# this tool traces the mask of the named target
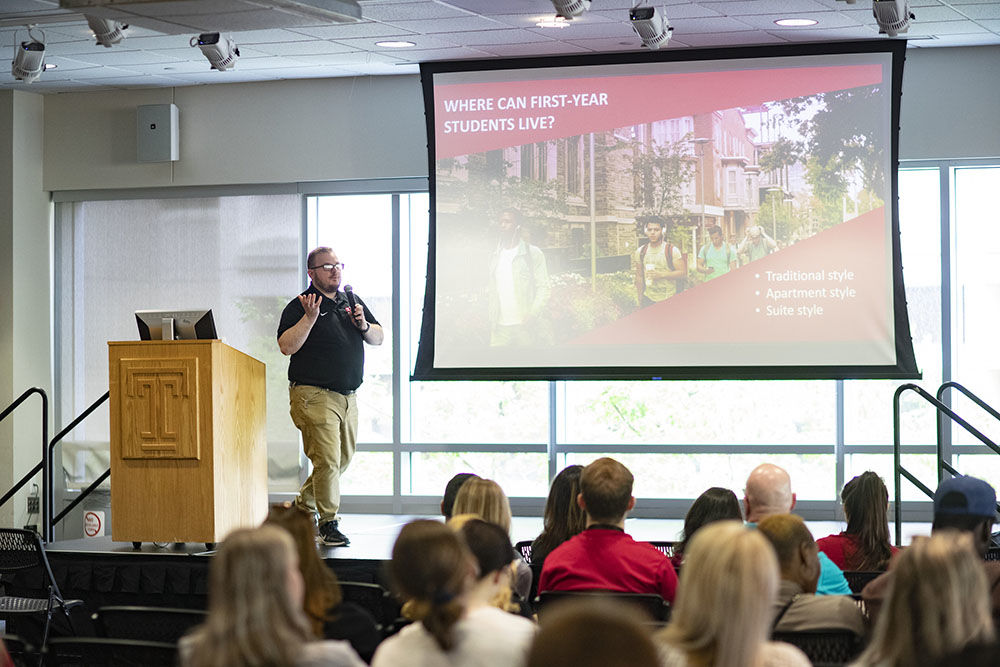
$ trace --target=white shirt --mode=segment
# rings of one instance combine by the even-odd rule
[[[525,664],[536,630],[535,624],[525,618],[491,607],[483,606],[471,610],[453,626],[455,645],[448,653],[443,652],[436,641],[419,622],[406,626],[397,634],[383,641],[377,649],[371,663],[372,667],[396,667],[402,665],[414,667],[518,667]]]
[[[511,248],[502,248],[498,253],[495,276],[499,310],[498,324],[505,325],[518,325],[523,323],[517,299],[514,291],[513,262],[518,250],[518,246]]]
[[[796,647],[786,643],[778,642],[767,642],[762,645],[757,664],[761,667],[811,667],[812,664],[803,652]],[[688,667],[689,663],[686,654],[670,645],[660,641],[658,647],[662,667]]]

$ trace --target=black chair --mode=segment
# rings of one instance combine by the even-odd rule
[[[843,573],[853,594],[859,594],[868,583],[884,573],[883,571],[844,571]]]
[[[142,640],[169,643],[175,643],[193,627],[204,622],[208,614],[202,610],[140,606],[101,606],[93,617],[98,636],[106,638]]]
[[[995,561],[1000,560],[1000,547],[989,547],[984,557],[988,561]]]
[[[663,553],[670,559],[673,555],[676,542],[670,541],[650,541],[649,543]]]
[[[785,642],[794,645],[804,652],[814,665],[836,666],[845,665],[854,660],[864,647],[862,639],[852,632],[848,631],[797,631],[795,632],[774,632],[771,638],[775,641]]]
[[[387,635],[391,634],[401,615],[400,606],[393,596],[379,584],[372,583],[341,581],[340,585],[343,601],[356,604],[371,613],[376,622]]]
[[[3,643],[15,666],[19,667],[23,665],[34,664],[38,664],[40,656],[34,646],[20,638],[19,636],[10,634],[4,634],[1,638]]]
[[[631,593],[618,591],[600,590],[582,590],[578,591],[542,591],[538,595],[534,604],[540,619],[548,608],[557,605],[562,602],[573,600],[609,599],[619,601],[639,608],[654,621],[660,623],[666,623],[670,616],[670,606],[660,595],[649,593]]]
[[[64,600],[54,578],[39,535],[33,531],[10,528],[0,528],[0,575],[19,573],[34,569],[41,573],[45,597],[26,597],[7,595],[0,596],[0,618],[9,621],[14,621],[18,618],[35,617],[44,621],[43,629],[37,641],[38,646],[44,647],[49,637],[54,612],[57,609],[64,615],[72,633],[76,633],[69,612],[70,608],[83,604],[83,600]],[[18,627],[18,632],[23,635],[28,635],[22,632]],[[35,637],[26,637],[30,642]]]
[[[58,667],[175,667],[178,659],[177,646],[173,643],[125,639],[96,638],[92,637],[70,637],[66,638],[53,638],[46,647],[45,664]]]
[[[515,550],[519,553],[527,564],[531,565],[532,561],[531,562],[532,541],[519,541],[514,546]]]

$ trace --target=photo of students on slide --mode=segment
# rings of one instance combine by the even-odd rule
[[[522,236],[522,215],[517,209],[509,208],[500,213],[499,224],[500,239],[489,265],[490,317],[491,328],[490,337],[490,346],[529,345],[536,341],[539,333],[538,326],[532,326],[545,307],[550,293],[549,280],[545,256],[537,246],[529,244]]]
[[[668,224],[661,216],[647,216],[636,219],[642,226],[648,240],[635,251],[632,258],[632,265],[639,308],[673,297],[678,291],[683,291],[683,284],[687,275],[686,263],[679,249],[663,237]]]

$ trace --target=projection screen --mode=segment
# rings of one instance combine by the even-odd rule
[[[415,379],[634,378],[916,378],[900,265],[896,187],[898,121],[904,42],[890,41],[422,64],[421,70],[428,128],[431,217],[426,294]]]

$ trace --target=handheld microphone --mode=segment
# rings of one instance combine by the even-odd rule
[[[352,315],[357,302],[356,298],[354,294],[352,286],[348,284],[343,287],[345,295],[348,301],[351,311]]]

